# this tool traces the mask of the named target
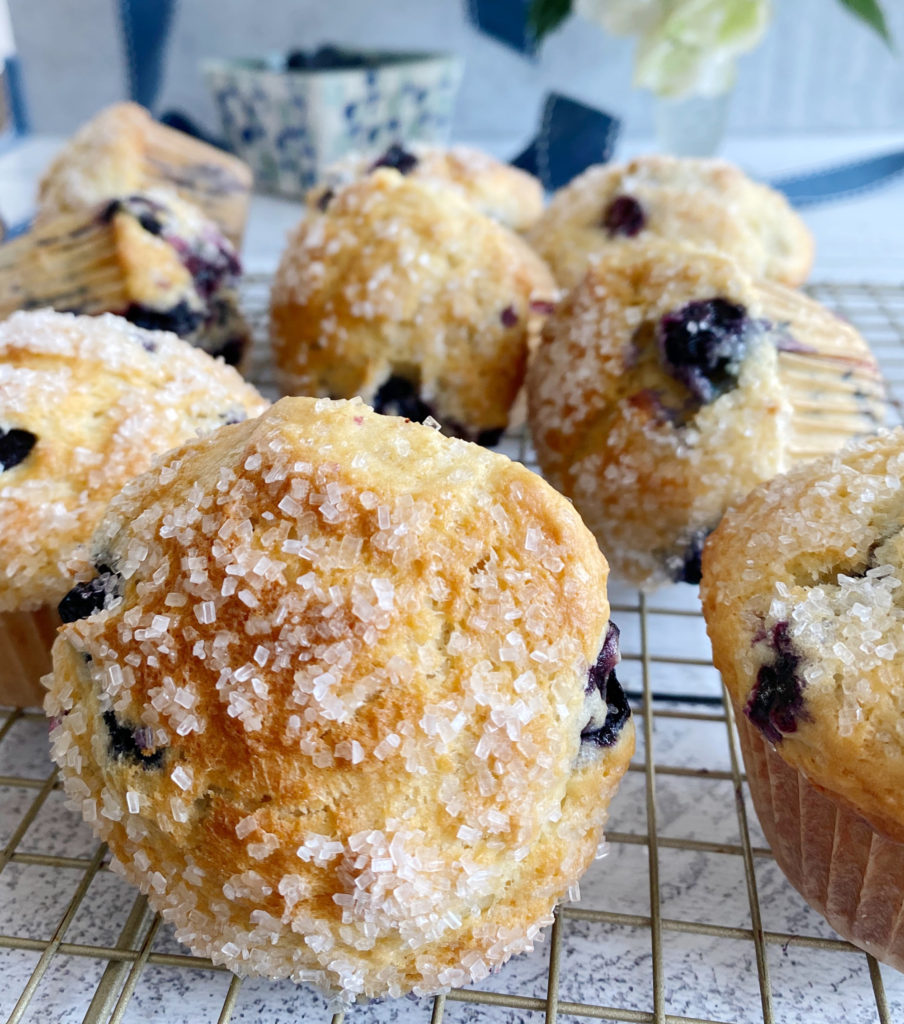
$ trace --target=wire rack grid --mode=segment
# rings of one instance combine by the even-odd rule
[[[615,585],[609,597],[622,632],[622,677],[638,719],[638,752],[614,802],[607,832],[609,854],[593,864],[572,901],[560,906],[544,943],[480,985],[433,997],[362,1004],[338,1013],[313,989],[257,979],[243,981],[182,949],[141,897],[109,870],[106,849],[64,805],[57,776],[47,757],[46,724],[39,711],[0,711],[0,1015],[10,1021],[99,1022],[152,1021],[311,1021],[388,1024],[556,1021],[560,1018],[679,1024],[851,1024],[904,1021],[904,978],[837,937],[782,878],[759,829],[748,795],[729,707],[710,659],[695,589],[677,586],[648,597]],[[899,418],[904,398],[904,289],[866,284],[811,285],[810,293],[859,326],[880,359]],[[260,338],[264,337],[268,279],[254,276],[245,282],[244,303]],[[502,450],[536,469],[530,443],[524,434],[504,439]],[[253,375],[264,391],[273,392],[265,353],[257,348]]]

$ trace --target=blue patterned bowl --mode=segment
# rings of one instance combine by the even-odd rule
[[[359,55],[368,65],[360,68],[286,70],[284,56],[261,59],[211,60],[203,63],[203,73],[220,115],[223,132],[233,150],[254,169],[256,190],[298,198],[317,181],[325,167],[354,151],[380,151],[393,142],[421,142],[442,144],[447,141],[462,67],[459,57],[438,53],[365,53]]]

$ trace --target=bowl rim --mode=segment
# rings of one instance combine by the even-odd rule
[[[421,64],[448,64],[452,66],[461,66],[463,62],[460,55],[451,51],[397,51],[366,49],[356,49],[350,52],[373,59],[377,66],[353,68],[288,69],[278,66],[278,61],[285,61],[285,52],[276,52],[250,57],[209,57],[200,61],[202,73],[206,76],[213,74],[225,74],[243,77],[263,77],[282,78],[288,75],[300,78],[331,76],[358,76],[371,72],[378,72],[391,68],[410,67]]]

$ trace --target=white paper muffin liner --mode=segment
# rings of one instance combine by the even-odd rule
[[[42,707],[45,691],[40,682],[41,677],[52,670],[50,651],[61,621],[55,607],[44,606],[34,611],[0,612],[0,706]]]
[[[752,799],[762,827],[779,867],[805,900],[824,917],[841,936],[898,970],[904,970],[904,845],[885,836],[852,809],[813,786],[799,770],[788,764],[736,707],[737,726]]]

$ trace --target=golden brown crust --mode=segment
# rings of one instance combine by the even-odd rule
[[[798,461],[837,448],[853,435],[875,430],[884,412],[881,382],[875,361],[858,332],[810,299],[775,284],[759,285],[726,256],[649,241],[591,265],[582,283],[560,305],[547,322],[528,376],[530,425],[540,464],[548,480],[573,499],[619,576],[646,588],[681,577],[683,566],[728,505],[758,483]],[[690,390],[664,358],[661,337],[663,318],[696,303],[717,298],[745,308],[747,338],[735,384],[710,401],[694,404]]]
[[[96,534],[95,546],[122,577],[108,609],[64,627],[55,648],[55,675],[46,710],[63,716],[52,740],[67,788],[122,864],[192,948],[237,971],[313,981],[353,996],[425,991],[477,979],[532,942],[558,900],[594,856],[608,801],[634,749],[630,720],[612,747],[581,744],[587,677],[607,632],[606,562],[569,503],[521,465],[399,418],[378,416],[361,404],[285,398],[261,417],[191,443],[123,490]],[[138,754],[115,756],[102,710],[115,714],[119,729],[145,728],[136,744],[160,765],[140,766]]]
[[[284,393],[348,398],[357,395],[372,404],[381,386],[393,375],[409,380],[448,431],[474,439],[482,432],[506,427],[509,410],[523,379],[529,337],[555,289],[547,268],[521,239],[482,215],[451,191],[383,169],[343,188],[333,197],[325,213],[309,213],[292,235],[275,277],[271,302],[271,334],[277,370]]]
[[[527,234],[528,240],[548,262],[560,285],[569,289],[579,283],[590,256],[604,256],[653,238],[676,243],[682,242],[726,253],[756,277],[769,278],[790,286],[800,285],[808,276],[813,258],[813,241],[808,229],[781,194],[746,177],[737,167],[720,160],[648,155],[626,163],[593,166],[555,194],[544,215]],[[611,202],[622,195],[640,202],[644,226],[634,235],[608,230],[603,223]]]
[[[251,169],[238,158],[155,121],[143,107],[133,103],[120,103],[104,109],[81,128],[64,146],[40,180],[37,217],[39,223],[57,216],[93,208],[100,203],[134,193],[162,187],[173,190],[185,201],[197,206],[207,217],[219,225],[235,247],[241,244],[252,183]]]
[[[444,185],[452,189],[476,209],[514,231],[526,231],[537,221],[543,212],[544,199],[542,185],[535,177],[509,164],[505,164],[478,150],[463,146],[445,148],[414,145],[404,151],[416,159],[414,166],[406,170],[406,175],[435,184]],[[319,208],[328,203],[332,192],[352,181],[359,180],[371,172],[380,155],[356,156],[327,169],[321,182],[307,193],[306,202],[311,208]]]
[[[904,500],[899,483],[904,464],[904,433],[900,429],[855,443],[839,453],[799,467],[757,489],[727,515],[704,549],[702,599],[715,659],[738,715],[749,709],[782,758],[801,771],[812,784],[867,818],[880,833],[904,842],[904,759],[902,749],[901,621]],[[762,684],[762,668],[776,663],[776,635],[789,652],[782,699],[769,704]],[[794,705],[784,718],[783,706]]]
[[[180,444],[199,430],[210,430],[232,417],[259,414],[268,404],[231,369],[168,333],[143,331],[117,316],[82,317],[46,311],[15,314],[0,325],[0,428],[27,430],[38,438],[25,460],[0,474],[0,610],[24,610],[58,602],[71,585],[70,566],[79,544],[88,542],[109,498],[128,480],[149,467],[154,456]]]

